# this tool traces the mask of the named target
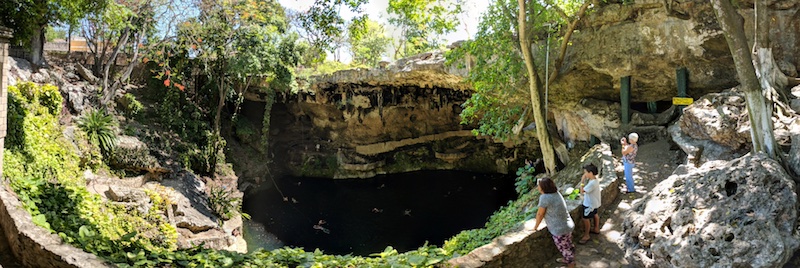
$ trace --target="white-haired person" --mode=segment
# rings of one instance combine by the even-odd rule
[[[634,182],[633,175],[633,169],[635,165],[635,158],[637,154],[638,150],[638,146],[637,142],[639,137],[637,133],[630,133],[627,138],[623,137],[620,141],[622,146],[622,157],[624,168],[624,173],[626,182],[627,192],[630,193],[636,193]]]

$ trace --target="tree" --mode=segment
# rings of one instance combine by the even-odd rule
[[[352,12],[356,14],[362,14],[361,6],[367,2],[367,0],[315,0],[313,4],[308,11],[290,16],[292,19],[292,23],[303,38],[310,44],[312,53],[315,53],[318,57],[314,64],[318,64],[325,61],[325,53],[330,52],[335,54],[344,42],[348,23],[339,15],[341,8],[348,8]],[[366,15],[360,15],[354,17],[349,23],[350,33],[354,32],[363,31],[367,17]]]
[[[51,42],[58,39],[66,39],[67,35],[67,31],[63,29],[58,29],[51,26],[48,26],[45,32],[45,36],[46,42]]]
[[[14,40],[11,41],[17,44],[27,43],[31,51],[31,63],[38,65],[44,65],[44,56],[43,58],[46,27],[51,24],[56,23],[61,23],[69,25],[77,25],[78,21],[87,14],[102,9],[106,5],[106,0],[6,0],[0,2],[0,14],[4,14],[0,19],[0,23],[14,30]]]
[[[394,58],[397,59],[438,48],[441,44],[441,36],[455,31],[455,28],[459,23],[457,16],[462,12],[462,1],[458,0],[453,1],[449,0],[389,0],[389,5],[386,12],[390,15],[389,23],[399,28],[401,32],[401,37],[394,46]]]
[[[755,47],[757,54],[757,61],[753,61],[743,27],[743,19],[735,9],[729,0],[713,0],[712,5],[718,21],[722,29],[732,54],[737,73],[737,76],[746,99],[748,114],[751,124],[750,130],[754,152],[761,152],[774,159],[780,160],[780,156],[774,136],[772,118],[773,104],[765,98],[765,94],[774,97],[777,78],[783,75],[776,69],[769,44],[768,33],[767,7],[765,0],[756,0],[757,25]]]
[[[354,63],[366,65],[370,67],[377,67],[391,41],[391,38],[385,35],[384,27],[377,22],[370,20],[366,20],[366,29],[363,33],[353,30],[350,31],[349,38],[350,50],[352,57]]]
[[[214,172],[215,166],[221,156],[224,143],[220,135],[222,114],[228,100],[241,101],[242,93],[256,83],[270,86],[263,93],[273,97],[268,101],[265,113],[269,112],[276,91],[286,91],[295,87],[294,70],[303,52],[297,44],[297,35],[286,33],[287,24],[284,9],[275,1],[243,1],[202,1],[198,3],[199,15],[179,23],[177,39],[165,44],[147,56],[157,64],[156,78],[163,80],[164,85],[172,89],[192,91],[197,100],[195,104],[211,120],[211,130],[206,142],[209,152],[209,172]],[[191,84],[195,86],[186,90],[187,84]],[[265,120],[270,117],[266,113]]]
[[[478,123],[476,134],[488,135],[504,140],[510,139],[524,124],[532,119],[536,125],[536,133],[542,152],[547,173],[555,172],[555,157],[547,128],[545,116],[541,109],[543,81],[540,70],[546,63],[536,60],[544,57],[543,53],[534,53],[534,44],[541,45],[546,42],[532,42],[546,39],[548,31],[554,31],[553,37],[561,39],[558,59],[549,80],[554,81],[567,50],[572,31],[576,29],[579,20],[583,17],[592,1],[565,1],[557,5],[548,1],[527,1],[501,0],[494,2],[482,16],[475,39],[467,41],[447,57],[459,61],[471,61],[471,68],[467,79],[476,90],[464,105],[462,113],[462,124]],[[552,27],[545,25],[553,22],[566,25],[560,32],[558,26]],[[544,47],[535,51],[544,52]]]

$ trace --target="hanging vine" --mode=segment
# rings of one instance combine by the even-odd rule
[[[262,127],[262,137],[261,141],[262,145],[262,149],[265,155],[269,156],[268,150],[269,146],[269,133],[271,117],[271,110],[276,98],[276,92],[273,90],[266,90],[265,103],[265,109],[262,121],[263,126]]]

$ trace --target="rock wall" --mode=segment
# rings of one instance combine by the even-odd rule
[[[505,268],[530,267],[534,260],[551,259],[560,254],[553,243],[550,233],[544,228],[534,231],[535,219],[527,220],[517,231],[510,232],[494,239],[491,243],[478,248],[466,255],[449,260],[449,264],[455,267],[469,268],[474,267],[501,267]],[[602,202],[601,211],[608,208],[619,195],[619,181],[614,170],[615,167],[609,144],[601,144],[593,147],[582,157],[575,161],[570,162],[568,166],[553,177],[554,182],[558,185],[559,190],[563,192],[578,183],[583,171],[583,166],[593,162],[600,169],[598,177],[602,190],[601,196]],[[568,210],[576,225],[573,236],[577,237],[582,234],[581,215],[581,200],[566,200]],[[530,207],[536,206],[539,200],[534,200]],[[543,222],[542,226],[546,226],[546,222]]]
[[[580,31],[575,33],[561,72],[561,79],[551,86],[551,96],[554,102],[565,100],[578,100],[589,97],[615,101],[619,101],[619,78],[632,75],[632,86],[631,101],[638,102],[670,100],[676,93],[676,68],[685,67],[689,70],[689,96],[697,97],[737,85],[733,62],[725,39],[721,32],[710,4],[708,0],[682,0],[678,1],[648,0],[637,0],[630,4],[609,4],[598,9],[583,20]],[[796,76],[800,61],[800,48],[796,45],[800,35],[800,17],[796,16],[800,5],[796,1],[775,0],[770,2],[771,22],[770,37],[775,53],[775,57],[785,75]],[[752,39],[754,26],[752,4],[741,3],[739,11],[744,18],[746,34]]]
[[[731,88],[738,84],[731,55],[709,2],[705,0],[637,0],[630,4],[607,4],[597,9],[581,21],[580,30],[574,34],[558,79],[550,87],[550,109],[558,127],[565,134],[564,139],[587,141],[591,135],[606,140],[608,136],[618,137],[618,131],[630,126],[620,125],[619,117],[620,77],[632,76],[631,100],[634,104],[649,102],[668,102],[677,94],[676,68],[686,67],[689,75],[688,96],[695,98]],[[770,2],[771,25],[770,37],[778,64],[786,75],[797,77],[800,60],[800,46],[796,45],[800,39],[800,18],[797,14],[800,6],[796,1],[774,0]],[[752,40],[754,26],[752,1],[742,1],[739,11],[744,18],[746,34]],[[639,124],[632,120],[631,125]]]
[[[106,262],[96,256],[64,243],[57,234],[53,234],[32,222],[32,217],[23,207],[15,195],[4,187],[0,191],[0,223],[7,238],[11,250],[20,263],[28,267],[84,267],[88,268],[99,267],[115,267],[110,263]]]
[[[471,95],[458,70],[445,67],[443,52],[436,51],[401,60],[385,67],[367,70],[349,70],[314,78],[313,82],[296,94],[281,96],[270,112],[269,149],[278,167],[287,169],[291,175],[336,178],[364,178],[382,174],[435,169],[451,169],[471,171],[508,173],[510,166],[518,166],[527,158],[536,160],[536,145],[495,142],[491,139],[475,136],[471,131],[475,126],[462,125],[460,116],[462,105]],[[243,115],[254,128],[261,130],[264,111],[263,96],[251,89],[252,94],[246,95],[251,102],[243,104]]]
[[[686,107],[683,111],[683,116],[668,129],[673,140],[688,156],[689,163],[699,166],[706,162],[716,160],[724,160],[728,161],[742,156],[751,150],[752,144],[750,133],[750,126],[744,96],[736,87],[719,93],[712,93],[697,99],[693,104]],[[792,143],[792,136],[800,134],[800,115],[780,100],[775,100],[776,110],[773,114],[773,127],[775,138],[781,150],[788,151]]]
[[[624,222],[624,245],[626,249],[626,260],[638,267],[782,267],[800,246],[800,239],[796,231],[798,202],[795,183],[778,162],[761,155],[748,155],[731,161],[710,161],[695,169],[690,165],[683,165],[676,169],[672,176],[661,182],[640,202],[636,203]]]

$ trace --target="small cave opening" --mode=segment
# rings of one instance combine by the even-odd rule
[[[729,197],[737,193],[738,184],[734,182],[730,181],[726,181],[724,188],[727,196]]]
[[[655,114],[664,112],[669,109],[673,105],[671,100],[667,101],[643,102],[631,102],[630,108],[635,111],[643,113]]]
[[[382,175],[367,179],[338,179],[283,176],[263,184],[259,190],[248,192],[243,199],[243,210],[252,217],[244,232],[245,238],[249,240],[263,238],[269,239],[255,243],[268,250],[283,246],[302,247],[308,252],[318,248],[329,254],[351,254],[365,256],[382,251],[389,245],[401,252],[415,249],[425,244],[441,245],[446,240],[463,230],[483,227],[490,215],[516,197],[513,175],[477,173],[447,170],[434,170]]]

